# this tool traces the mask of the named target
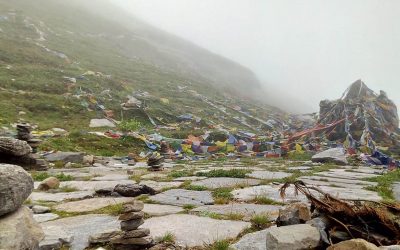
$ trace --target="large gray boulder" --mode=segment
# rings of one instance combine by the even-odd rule
[[[74,163],[82,163],[84,158],[84,156],[85,154],[81,152],[55,152],[57,153],[53,153],[46,155],[45,154],[45,159],[50,162],[54,162],[61,161],[65,163],[69,162]]]
[[[27,207],[21,207],[16,211],[12,213],[6,215],[0,218],[0,250],[21,249],[26,249],[33,250],[38,249],[40,241],[44,238],[44,234],[42,230],[38,223],[34,220],[30,211]]]
[[[312,162],[320,162],[322,163],[333,162],[340,165],[347,165],[348,163],[347,158],[346,160],[345,152],[343,148],[332,148],[319,153],[318,153],[313,156],[312,157]]]
[[[31,148],[26,141],[24,141],[16,139],[9,137],[0,137],[0,154],[15,156],[22,156],[30,154],[32,150]]]
[[[32,177],[22,168],[18,166],[14,165],[4,164],[0,164],[0,216],[17,210],[29,196],[33,192],[34,185]]]
[[[271,228],[267,231],[266,238],[266,250],[281,250],[283,249],[288,250],[293,250],[314,249],[320,245],[320,234],[318,229],[307,224],[299,224],[297,225],[285,226],[281,227]]]

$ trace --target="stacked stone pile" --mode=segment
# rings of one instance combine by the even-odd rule
[[[111,242],[116,249],[145,249],[154,245],[154,241],[150,236],[150,230],[146,228],[139,228],[144,222],[144,214],[143,210],[144,206],[143,202],[134,200],[134,201],[127,203],[123,204],[123,214],[120,215],[119,220],[121,220],[121,232],[116,236],[111,239]]]
[[[147,162],[149,167],[149,170],[154,171],[158,171],[162,170],[163,166],[164,157],[156,153],[153,153],[149,158]]]

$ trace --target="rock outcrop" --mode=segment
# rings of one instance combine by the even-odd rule
[[[342,148],[332,148],[325,151],[323,151],[312,156],[312,161],[315,162],[319,162],[323,163],[332,162],[340,165],[344,165],[348,164],[348,162],[346,158],[344,149]]]
[[[4,164],[0,164],[0,216],[17,210],[29,196],[32,193],[34,186],[32,177],[22,168],[18,166],[14,165]]]

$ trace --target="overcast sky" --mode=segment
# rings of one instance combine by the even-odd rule
[[[400,0],[218,0],[111,0],[130,11],[143,20],[157,27],[182,37],[212,51],[232,59],[253,70],[266,88],[290,94],[307,104],[307,111],[317,111],[320,99],[338,99],[350,83],[360,78],[377,93],[381,89],[385,90],[390,98],[400,107],[400,84],[399,80],[400,70]]]

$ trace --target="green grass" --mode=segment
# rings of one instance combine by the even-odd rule
[[[64,173],[60,173],[56,175],[50,175],[49,173],[45,172],[32,172],[31,175],[34,181],[42,181],[48,178],[53,176],[57,178],[60,181],[70,181],[74,180],[73,176],[69,175],[65,175]]]
[[[172,171],[172,172],[168,174],[168,176],[174,178],[187,177],[192,175],[192,171],[186,170],[182,170],[184,171]]]
[[[199,191],[203,191],[207,190],[207,187],[203,186],[195,185],[190,185],[186,187],[185,188],[185,189],[190,190]]]
[[[228,250],[231,243],[229,240],[218,240],[214,242],[214,243],[206,245],[205,246],[204,248],[207,250]]]
[[[74,180],[74,177],[70,175],[66,175],[63,173],[61,173],[54,176],[60,181],[70,181]]]
[[[174,243],[176,238],[174,234],[170,232],[166,232],[164,235],[159,238],[156,239],[156,242],[163,243]]]
[[[233,194],[230,192],[234,189],[230,188],[218,188],[214,190],[213,190],[212,194],[214,199],[214,203],[217,204],[228,204],[232,199],[233,201]]]
[[[370,186],[366,187],[366,189],[372,191],[376,191],[383,199],[384,200],[390,202],[394,202],[395,200],[393,194],[392,184],[395,182],[400,182],[400,170],[396,169],[398,170],[391,171],[383,175],[382,175],[375,177],[369,178],[365,178],[364,180],[373,182],[377,182],[377,186]]]
[[[186,210],[191,210],[195,208],[196,206],[191,204],[187,204],[182,207]]]
[[[283,205],[283,203],[279,202],[276,201],[266,196],[261,195],[257,195],[252,201],[251,199],[251,203],[261,204],[266,205]]]
[[[228,170],[220,169],[216,169],[208,172],[199,172],[196,174],[197,176],[214,177],[224,177],[241,178],[245,178],[246,176],[246,174],[251,173],[251,171],[246,169],[232,169]]]
[[[257,214],[252,217],[250,221],[253,228],[257,230],[262,230],[269,227],[271,225],[270,221],[270,217],[269,214],[265,213],[266,214]]]

